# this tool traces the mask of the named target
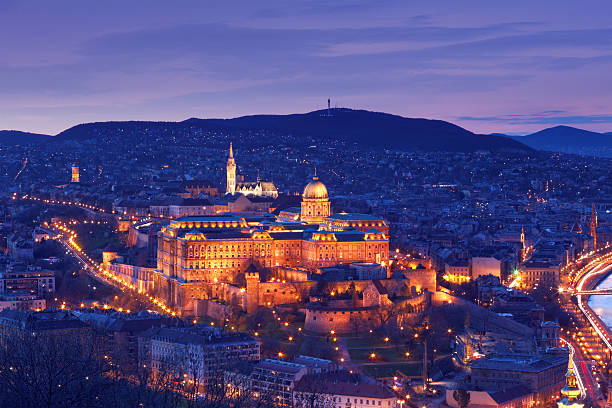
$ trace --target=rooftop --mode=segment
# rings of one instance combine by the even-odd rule
[[[334,213],[326,218],[331,220],[352,221],[382,221],[382,217],[376,217],[368,214],[356,213]]]
[[[344,371],[338,372],[305,376],[294,386],[294,391],[299,392],[316,392],[320,394],[328,394],[359,397],[385,399],[396,398],[392,391],[380,384],[373,384],[364,382],[359,376],[350,374]]]
[[[480,369],[506,371],[529,372],[539,372],[561,365],[567,365],[568,355],[557,355],[543,354],[539,355],[529,354],[517,354],[498,355],[494,355],[487,357],[474,360],[471,365],[471,369]]]

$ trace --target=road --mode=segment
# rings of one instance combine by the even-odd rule
[[[82,250],[75,241],[76,234],[65,226],[57,225],[51,231],[55,239],[61,244],[83,265],[83,269],[92,277],[101,282],[115,287],[126,294],[145,304],[149,305],[151,310],[154,310],[160,313],[172,316],[176,316],[177,312],[165,305],[163,301],[147,293],[136,290],[135,286],[125,281],[108,271],[104,269],[103,265],[98,263]]]
[[[578,271],[574,285],[568,289],[576,299],[577,309],[575,307],[577,320],[582,322],[570,336],[563,340],[570,348],[577,372],[581,380],[581,390],[599,405],[603,397],[593,373],[592,360],[600,366],[594,368],[599,369],[604,366],[603,360],[606,354],[602,349],[612,352],[612,336],[608,327],[588,305],[588,301],[592,291],[600,281],[612,272],[612,251],[607,251],[594,257]]]
[[[588,396],[594,401],[597,401],[596,394],[598,394],[598,389],[592,376],[592,372],[589,368],[590,363],[586,363],[579,349],[571,342],[569,340],[562,337],[561,341],[568,346],[570,353],[570,357],[572,360],[575,370],[578,386],[581,391],[583,397]]]
[[[585,290],[589,290],[612,271],[612,256],[606,256],[596,262],[591,266],[587,266],[586,270],[575,286],[576,292],[581,292]],[[608,349],[612,351],[612,338],[609,329],[596,313],[594,313],[588,305],[589,295],[577,294],[576,298],[578,306],[593,329]],[[597,361],[601,358],[596,357]]]

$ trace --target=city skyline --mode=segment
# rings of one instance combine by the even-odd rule
[[[598,0],[585,4],[563,0],[495,2],[481,0],[421,2],[391,0],[182,2],[55,0],[0,0],[0,266],[0,405],[9,407],[86,408],[340,408],[538,407],[605,408],[612,404],[612,2]]]
[[[612,67],[610,9],[608,2],[597,2],[589,9],[567,2],[514,3],[511,10],[482,2],[421,4],[348,2],[331,6],[324,3],[240,3],[240,7],[186,2],[180,9],[162,4],[105,2],[101,7],[66,1],[50,6],[42,2],[37,9],[8,1],[1,6],[3,56],[0,60],[0,111],[0,128],[54,134],[82,122],[120,120],[182,120],[192,117],[232,117],[255,114],[288,114],[325,108],[328,96],[333,105],[449,121],[477,133],[503,132],[511,134],[530,132],[560,124],[601,132],[612,131],[612,113],[609,106],[612,82],[608,73]]]

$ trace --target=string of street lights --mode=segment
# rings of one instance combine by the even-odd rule
[[[173,316],[178,315],[177,311],[173,310],[160,299],[135,286],[135,285],[119,277],[108,269],[102,263],[98,263],[86,253],[80,245],[76,241],[77,237],[77,233],[66,225],[57,221],[51,226],[56,230],[63,231],[59,234],[65,234],[67,237],[67,243],[64,243],[66,247],[70,249],[85,266],[87,271],[88,270],[98,278],[116,287],[124,293],[138,296],[140,299],[152,304],[159,310],[168,315]]]

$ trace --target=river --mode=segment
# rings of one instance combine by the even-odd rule
[[[601,319],[605,322],[607,326],[612,328],[612,295],[594,295],[590,297],[590,298],[588,303],[591,309],[600,316]],[[597,288],[612,288],[612,274],[603,280]]]

